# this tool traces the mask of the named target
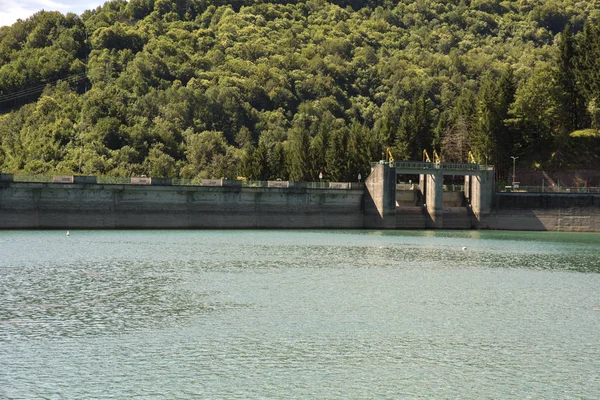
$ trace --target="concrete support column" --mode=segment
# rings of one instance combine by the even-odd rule
[[[470,200],[471,196],[471,176],[467,175],[465,175],[464,180],[464,195],[467,200]]]
[[[427,175],[426,182],[426,194],[425,198],[427,209],[429,215],[428,228],[432,228],[439,229],[443,228],[443,176],[442,171],[433,171]]]
[[[494,190],[494,171],[483,171],[478,175],[472,177],[471,190],[471,204],[473,213],[477,220],[479,229],[488,227],[488,218],[491,212]]]
[[[373,170],[365,182],[364,224],[366,228],[374,228],[395,229],[396,219],[396,171],[394,167],[391,167],[387,164],[378,164]]]

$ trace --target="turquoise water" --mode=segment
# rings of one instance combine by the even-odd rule
[[[68,238],[63,231],[0,231],[0,398],[13,399],[401,399],[600,399],[600,234],[472,231],[72,231]]]

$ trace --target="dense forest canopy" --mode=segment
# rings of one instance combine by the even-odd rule
[[[474,0],[332,1],[113,0],[80,16],[43,11],[0,31],[0,171],[31,174],[140,175],[189,178],[214,177],[265,179],[317,180],[321,171],[327,180],[355,180],[359,172],[367,177],[371,161],[380,159],[388,147],[396,160],[421,160],[423,150],[438,152],[444,161],[466,161],[469,150],[480,163],[495,164],[501,176],[510,175],[511,155],[532,166],[569,167],[584,163],[597,168],[600,121],[600,2],[571,0],[517,1]]]

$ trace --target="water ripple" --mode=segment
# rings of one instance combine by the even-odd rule
[[[473,232],[184,231],[74,232],[67,240],[62,232],[0,232],[0,376],[0,399],[198,399],[293,399],[434,398],[486,399],[595,399],[600,391],[600,345],[596,335],[600,328],[598,236],[546,235]]]

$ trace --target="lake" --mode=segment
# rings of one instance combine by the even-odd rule
[[[463,231],[152,230],[148,231],[72,231],[68,238],[65,231],[0,231],[0,399],[448,399],[600,399],[600,233]]]

